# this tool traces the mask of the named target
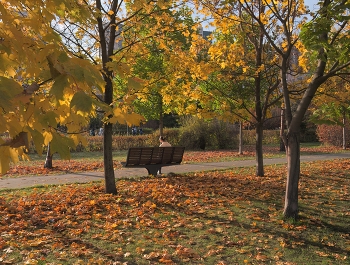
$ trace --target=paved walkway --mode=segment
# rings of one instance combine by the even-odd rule
[[[94,181],[100,181],[104,180],[104,172],[82,172],[80,173],[72,173],[60,175],[32,176],[13,178],[0,178],[0,189],[13,189],[38,186],[55,184],[78,183],[84,183]],[[255,166],[255,160],[244,160],[240,161],[236,161],[209,163],[204,163],[184,164],[162,168],[162,173],[165,174],[172,172],[177,173],[181,173],[196,172],[214,170],[219,170],[237,167],[244,167]],[[143,168],[123,168],[115,171],[115,175],[116,179],[123,178],[145,176],[147,175],[147,170]],[[350,158],[350,153],[313,155],[309,155],[301,156],[301,162],[328,160],[342,158]],[[279,164],[286,164],[286,157],[281,158],[264,159],[264,165]]]

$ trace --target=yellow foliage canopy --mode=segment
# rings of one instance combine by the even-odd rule
[[[0,108],[2,112],[0,119],[1,125],[0,134],[10,140],[5,141],[1,139],[0,173],[6,172],[10,161],[17,162],[19,157],[23,157],[23,148],[27,148],[29,139],[34,141],[38,154],[42,153],[43,145],[51,144],[54,152],[58,152],[62,157],[69,158],[68,147],[83,141],[74,135],[70,141],[71,135],[62,136],[56,132],[58,124],[66,126],[69,133],[76,133],[89,123],[88,116],[94,112],[97,99],[95,95],[103,92],[104,84],[100,71],[88,61],[70,56],[64,48],[58,36],[50,26],[51,21],[69,11],[74,18],[84,19],[86,11],[80,4],[62,0],[49,2],[36,1],[26,2],[24,6],[21,1],[0,1],[0,4],[0,52]]]

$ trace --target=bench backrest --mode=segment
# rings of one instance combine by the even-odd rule
[[[139,147],[133,147],[129,149],[126,164],[126,166],[156,164],[180,164],[182,161],[185,147]]]

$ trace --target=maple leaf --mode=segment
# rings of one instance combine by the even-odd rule
[[[87,95],[84,91],[80,91],[76,93],[75,93],[70,103],[70,107],[76,111],[79,114],[83,116],[84,116],[92,112],[93,108],[92,102],[93,102],[91,97]]]
[[[142,120],[143,122],[144,118],[144,117],[139,114],[135,113],[128,113],[124,112],[122,108],[118,107],[114,108],[113,111],[114,116],[108,119],[108,122],[113,123],[114,123],[118,122],[122,124],[126,123],[130,126],[135,125],[139,125]]]
[[[69,149],[70,147],[74,147],[74,141],[70,138],[63,136],[55,132],[53,132],[52,135],[52,139],[50,142],[51,153],[59,153],[60,157],[63,159],[67,159],[67,161],[71,157]]]
[[[54,79],[54,82],[50,90],[50,94],[52,94],[58,100],[63,100],[64,98],[64,89],[69,86],[69,82],[68,77],[67,75],[60,75]]]
[[[19,83],[12,79],[7,78],[3,76],[0,76],[0,92],[2,96],[0,98],[0,107],[6,111],[12,110],[12,106],[13,102],[12,101],[15,97],[17,95],[23,92],[23,88],[22,87]]]

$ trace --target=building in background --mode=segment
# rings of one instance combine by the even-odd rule
[[[206,40],[207,40],[211,42],[211,39],[210,41],[209,37],[212,33],[212,31],[210,31],[204,30],[202,25],[201,24],[198,28],[198,32],[200,36],[201,36]]]

